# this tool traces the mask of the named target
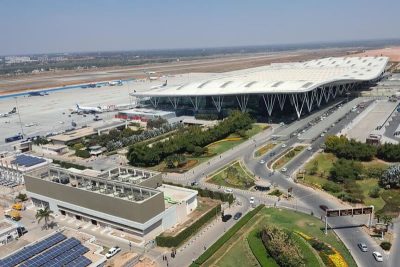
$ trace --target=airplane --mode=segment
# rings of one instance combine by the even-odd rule
[[[108,82],[108,85],[111,86],[117,86],[115,85],[121,86],[122,85],[122,81],[120,80],[116,81],[112,81]]]
[[[48,95],[48,92],[38,91],[32,91],[34,92],[29,92],[28,95],[29,97],[34,96],[43,96]]]
[[[164,87],[168,86],[167,85],[167,81],[166,79],[164,83],[160,85],[152,86],[151,89],[156,89]]]
[[[24,125],[26,126],[24,127],[29,127],[36,126],[39,124],[37,123],[29,123]]]
[[[12,110],[7,113],[3,113],[5,114],[0,113],[0,117],[8,117],[13,114],[16,114],[17,112],[17,110],[15,106]]]
[[[77,110],[76,108],[76,112],[79,114],[80,113],[88,114],[97,113],[102,113],[102,109],[99,107],[82,107],[78,105],[80,104],[76,104]]]

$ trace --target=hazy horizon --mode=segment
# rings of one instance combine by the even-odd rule
[[[400,32],[394,28],[400,24],[400,16],[396,15],[400,7],[400,2],[392,0],[375,1],[369,0],[328,1],[308,0],[298,2],[277,0],[267,1],[255,0],[250,3],[243,1],[175,1],[150,0],[145,2],[121,0],[113,1],[80,1],[76,0],[57,2],[47,0],[31,1],[6,1],[1,2],[2,15],[0,21],[5,26],[0,37],[0,55],[21,55],[26,54],[131,51],[183,49],[200,49],[234,47],[241,47],[351,42],[400,39]]]

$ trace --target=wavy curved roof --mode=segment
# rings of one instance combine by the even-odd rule
[[[206,96],[248,94],[289,93],[298,93],[310,91],[322,85],[334,83],[345,83],[374,80],[380,76],[384,71],[388,61],[388,57],[331,57],[303,62],[287,63],[278,63],[239,72],[221,74],[221,77],[182,84],[171,85],[149,90],[145,92],[138,92],[133,95],[140,96],[155,96],[159,97],[172,96]]]

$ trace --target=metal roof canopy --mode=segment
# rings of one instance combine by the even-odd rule
[[[379,78],[384,71],[388,61],[388,57],[341,57],[337,58],[326,58],[304,62],[282,63],[277,63],[266,66],[244,70],[238,74],[235,72],[228,72],[218,78],[191,82],[191,83],[171,85],[164,87],[152,89],[141,92],[136,92],[132,94],[133,96],[152,97],[176,97],[199,96],[217,96],[251,94],[288,94],[309,92],[319,87],[330,84],[338,85],[348,83],[368,81]]]

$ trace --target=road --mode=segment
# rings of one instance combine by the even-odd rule
[[[310,144],[314,149],[310,152],[306,150],[288,164],[287,163],[287,174],[284,175],[276,171],[274,172],[267,169],[266,165],[258,163],[260,159],[269,160],[269,153],[258,160],[253,157],[254,150],[264,144],[271,136],[274,130],[274,135],[286,127],[280,127],[280,128],[262,132],[253,139],[247,141],[217,157],[193,169],[193,171],[183,175],[169,175],[166,179],[188,183],[195,181],[199,182],[204,185],[203,181],[206,175],[218,170],[222,166],[236,159],[242,158],[248,169],[258,176],[285,190],[289,188],[293,188],[292,196],[293,194],[297,206],[313,212],[315,216],[319,218],[326,213],[319,208],[320,205],[325,205],[331,208],[349,207],[327,193],[304,186],[296,183],[287,175],[292,173],[308,159],[320,146],[323,142],[325,138],[319,137]],[[330,226],[347,246],[359,266],[367,267],[382,266],[390,266],[385,255],[373,239],[359,227],[362,224],[366,224],[369,219],[365,216],[351,217],[330,218],[328,222]],[[354,119],[359,114],[351,112],[329,129],[326,134],[335,134]],[[384,256],[384,263],[377,263],[372,256],[372,251],[380,251]],[[361,252],[356,245],[360,242],[365,242],[369,248],[369,252],[365,253]],[[288,148],[299,141],[296,135],[285,142]],[[273,150],[277,155],[284,149],[280,145]],[[257,194],[250,192],[248,193],[257,196]]]

